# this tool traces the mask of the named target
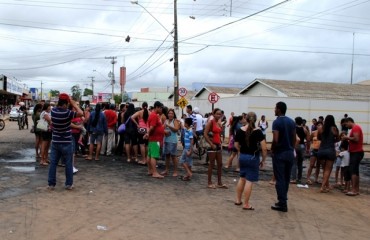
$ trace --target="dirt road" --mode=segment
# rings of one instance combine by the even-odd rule
[[[169,176],[162,180],[153,179],[147,176],[145,167],[126,163],[122,157],[104,157],[98,162],[88,162],[80,158],[76,164],[80,171],[74,178],[75,189],[71,191],[64,190],[64,168],[58,168],[57,177],[58,182],[55,191],[46,190],[48,169],[37,165],[34,157],[33,142],[34,136],[27,130],[19,131],[16,127],[16,122],[7,122],[5,130],[0,132],[0,240],[85,239],[91,240],[100,239],[180,239],[205,240],[232,239],[369,239],[370,233],[370,198],[367,179],[363,186],[361,196],[349,197],[336,190],[326,194],[318,193],[319,187],[315,186],[305,189],[291,185],[289,193],[289,213],[281,213],[270,210],[270,206],[275,202],[276,196],[275,189],[268,182],[271,176],[271,158],[267,170],[261,173],[261,181],[254,186],[251,201],[256,211],[246,211],[234,204],[235,186],[238,174],[231,172],[224,172],[224,182],[228,184],[229,189],[207,189],[206,166],[195,160],[194,177],[189,183]],[[222,160],[226,161],[227,152]]]

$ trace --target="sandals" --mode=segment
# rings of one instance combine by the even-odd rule
[[[217,185],[217,188],[228,189],[228,186],[225,184],[221,184],[223,185]]]
[[[238,204],[238,202],[234,202],[234,206],[235,205],[239,206],[243,204],[243,202],[239,202]]]
[[[255,210],[251,205],[249,208],[245,207],[243,207],[243,210],[253,210],[251,211]]]
[[[216,186],[213,184],[208,184],[207,188],[214,189],[216,189]]]
[[[355,196],[359,195],[359,193],[351,192],[347,192],[346,195],[349,196]]]
[[[313,184],[311,180],[309,179],[305,182],[309,185],[312,185]]]
[[[191,180],[190,176],[182,176],[181,179],[183,181],[190,181]]]

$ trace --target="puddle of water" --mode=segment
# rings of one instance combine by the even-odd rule
[[[32,158],[25,158],[21,159],[16,159],[8,160],[4,160],[4,162],[11,163],[32,163],[36,162],[36,159]]]
[[[26,166],[28,167],[24,166],[20,167],[21,166],[8,166],[4,167],[7,168],[17,172],[31,172],[35,171],[35,167],[33,166],[28,166],[30,167]]]

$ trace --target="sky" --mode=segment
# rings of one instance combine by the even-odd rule
[[[370,79],[369,61],[370,57],[370,18],[367,14],[370,10],[370,0],[243,0],[177,0],[177,20],[179,55],[179,86],[191,90],[193,82],[236,84],[247,84],[257,78],[305,81],[347,83],[356,83]],[[137,91],[145,87],[155,87],[166,88],[172,91],[174,87],[173,45],[174,41],[174,0],[144,0],[134,4],[127,0],[0,0],[0,73],[21,82],[29,87],[43,88],[44,93],[51,89],[69,93],[72,86],[77,85],[82,89],[90,87],[94,76],[94,93],[112,93],[112,88],[109,74],[112,70],[111,57],[117,57],[114,66],[115,79],[114,92],[118,94],[121,90],[119,83],[119,67],[125,66],[127,70],[127,80],[124,90],[128,92]],[[350,74],[353,60],[353,75]],[[130,42],[126,41],[126,36],[130,36]]]

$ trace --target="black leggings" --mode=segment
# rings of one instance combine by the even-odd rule
[[[360,163],[364,156],[364,152],[363,151],[361,152],[350,152],[350,165],[349,165],[351,176],[354,175],[359,176],[359,167]]]

